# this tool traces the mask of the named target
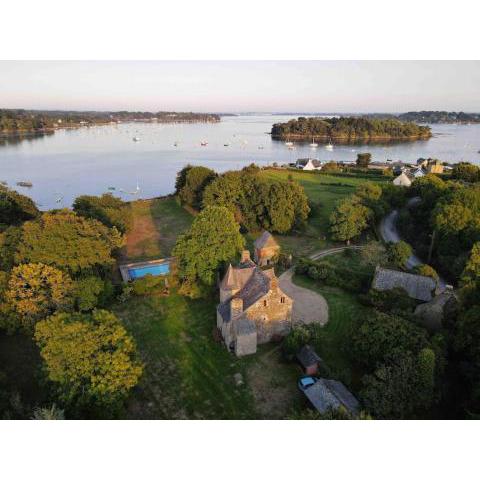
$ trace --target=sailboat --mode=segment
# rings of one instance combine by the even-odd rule
[[[289,147],[289,148],[294,146],[294,143],[288,140],[288,138],[287,136],[287,141],[283,144],[285,144],[285,146]]]
[[[318,147],[318,145],[316,142],[315,144],[314,137],[312,137],[312,143],[309,145],[311,149],[312,147],[313,149]]]
[[[331,139],[329,139],[329,142],[326,146],[325,144],[325,149],[328,151],[333,151],[334,146],[333,145],[331,141]]]

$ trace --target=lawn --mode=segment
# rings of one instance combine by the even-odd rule
[[[145,365],[144,374],[129,403],[128,418],[149,419],[169,419],[174,418],[211,419],[280,418],[297,406],[300,400],[296,388],[296,381],[300,373],[295,365],[283,363],[275,346],[266,345],[255,355],[240,359],[231,354],[214,336],[216,302],[212,300],[191,300],[173,292],[169,296],[135,297],[113,309],[136,340],[138,350]],[[242,374],[244,385],[235,386],[234,376],[237,372]]]
[[[193,216],[177,203],[174,197],[165,197],[165,198],[146,200],[138,200],[131,203],[133,218],[133,226],[127,234],[127,242],[121,253],[121,260],[126,261],[140,261],[169,256],[175,244],[178,235],[188,229],[193,220]]]
[[[321,286],[316,282],[305,276],[301,275],[295,275],[293,279],[297,285],[316,291],[325,297],[329,307],[329,321],[323,328],[326,334],[322,338],[318,353],[329,367],[333,378],[339,379],[349,386],[356,392],[359,388],[359,380],[362,374],[356,365],[352,363],[351,359],[348,352],[348,335],[354,321],[358,316],[368,314],[372,309],[359,303],[355,295],[340,289],[325,286]]]
[[[338,202],[353,193],[358,185],[369,180],[364,178],[316,173],[291,170],[269,169],[261,173],[269,178],[286,181],[289,175],[303,186],[312,208],[305,233],[300,236],[275,235],[284,250],[300,256],[307,255],[336,244],[329,237],[329,218]],[[370,181],[381,182],[388,181],[375,175]]]

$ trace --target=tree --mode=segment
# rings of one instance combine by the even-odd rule
[[[358,155],[357,153],[357,158],[356,162],[357,166],[364,168],[367,168],[370,162],[372,157],[371,153],[359,153]]]
[[[239,231],[239,226],[236,222],[232,213],[224,207],[209,206],[205,208],[195,219],[189,231],[178,237],[173,253],[177,260],[179,277],[188,282],[195,282],[197,279],[208,285],[212,285],[215,279],[215,272],[222,262],[232,261],[244,246],[244,240]]]
[[[385,263],[386,257],[386,251],[384,246],[380,242],[374,241],[369,241],[360,251],[360,255],[363,263],[367,265],[372,266],[381,265]]]
[[[419,327],[413,323],[398,316],[375,312],[374,314],[370,314],[359,323],[355,324],[350,336],[351,340],[351,351],[355,361],[369,369],[373,369],[376,365],[386,361],[386,359],[390,357],[394,358],[405,353],[417,353],[423,348],[427,346],[427,336],[425,330]]]
[[[5,294],[6,301],[10,304],[19,317],[20,326],[26,331],[33,332],[34,325],[37,321],[58,310],[67,310],[72,307],[72,293],[73,285],[69,276],[56,268],[39,263],[23,264],[13,268],[8,284],[8,289]]]
[[[438,280],[439,276],[435,269],[429,265],[425,264],[422,264],[415,267],[414,270],[417,274],[429,277],[435,279],[433,280]]]
[[[34,219],[39,215],[39,211],[34,202],[30,198],[20,194],[19,193],[4,186],[0,185],[0,224],[13,225],[18,225],[24,221]]]
[[[20,227],[11,226],[6,228],[4,232],[0,233],[0,269],[8,271],[13,267],[15,254],[21,239],[22,231]]]
[[[480,167],[467,162],[460,162],[454,165],[450,176],[454,179],[462,180],[468,182],[474,183],[480,181]]]
[[[86,218],[95,219],[99,221],[108,227],[116,227],[121,233],[125,233],[131,224],[132,218],[131,208],[129,204],[116,197],[109,193],[98,196],[83,195],[76,198],[73,205],[73,209],[77,214]]]
[[[401,268],[405,268],[406,263],[408,259],[409,259],[413,252],[411,246],[407,243],[403,241],[400,241],[396,243],[390,242],[387,247],[387,253],[389,261],[396,266]]]
[[[84,218],[67,210],[62,210],[54,213],[44,213],[39,220],[27,222],[22,226],[22,237],[15,258],[15,263],[41,263],[54,266],[70,273],[75,274],[85,271],[90,271],[96,268],[105,268],[113,264],[115,260],[112,256],[113,252],[123,244],[123,237],[114,226],[110,229],[96,220]]]
[[[68,405],[78,405],[82,406],[93,404],[104,406],[114,406],[126,397],[129,391],[137,384],[143,369],[141,363],[137,360],[135,343],[115,315],[105,310],[96,310],[90,314],[70,313],[58,313],[38,323],[35,329],[35,339],[40,349],[40,354],[44,362],[48,379],[57,385],[61,399]]]
[[[466,264],[461,278],[463,285],[468,285],[476,282],[480,277],[480,242],[476,242],[473,246],[471,250],[469,258]]]
[[[394,358],[389,362],[380,365],[373,374],[365,376],[362,380],[363,386],[360,395],[367,410],[373,414],[375,418],[384,419],[400,419],[411,418],[423,411],[433,402],[433,372],[435,364],[435,356],[432,350],[426,349],[416,355],[406,354]]]
[[[176,176],[175,187],[175,194],[178,195],[183,187],[185,186],[186,182],[186,177],[189,170],[193,168],[193,166],[189,164],[188,164],[179,171]]]
[[[356,197],[344,199],[335,209],[330,218],[330,231],[334,240],[345,241],[348,243],[351,239],[356,237],[362,233],[368,226],[368,222],[372,215],[372,211],[360,203]]]
[[[54,404],[50,407],[44,407],[40,408],[40,407],[34,409],[32,420],[65,420],[64,410],[60,409]]]
[[[102,297],[105,296],[107,290],[106,281],[96,276],[90,276],[86,277],[83,277],[75,281],[74,288],[74,293],[76,308],[80,311],[89,311],[102,304]]]
[[[185,175],[185,180],[179,180],[179,182],[184,183],[178,194],[181,201],[186,204],[195,208],[200,208],[202,202],[203,192],[207,185],[215,179],[216,175],[214,171],[205,167],[199,166],[197,167],[189,167]]]

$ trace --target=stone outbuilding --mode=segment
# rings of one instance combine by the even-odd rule
[[[359,408],[359,402],[347,388],[341,382],[330,379],[321,378],[303,392],[316,410],[322,414],[326,413],[330,410],[335,411],[342,407],[346,409],[349,414],[354,415],[358,414]]]
[[[424,302],[429,302],[435,295],[440,294],[442,290],[439,286],[437,281],[430,277],[426,276],[389,269],[377,266],[372,284],[372,288],[379,291],[392,290],[398,288],[404,290],[410,298]]]
[[[230,265],[220,284],[220,303],[217,308],[217,326],[224,340],[226,346],[238,356],[256,353],[257,344],[267,343],[276,337],[282,337],[290,332],[292,324],[292,312],[293,300],[281,290],[273,268],[262,270],[251,260],[249,251],[244,251],[239,265],[234,267]]]
[[[274,238],[268,231],[264,231],[260,237],[255,240],[254,245],[254,260],[259,266],[263,266],[273,264],[278,256],[280,252],[280,247]]]
[[[430,301],[426,303],[419,304],[416,308],[414,314],[417,318],[420,324],[431,331],[437,331],[441,329],[446,319],[454,313],[458,308],[458,298],[452,289],[446,289],[443,293],[439,294]]]
[[[306,375],[318,375],[319,365],[321,363],[321,359],[312,347],[308,345],[304,345],[301,349],[297,354],[296,357]]]

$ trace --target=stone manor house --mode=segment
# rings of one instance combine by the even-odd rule
[[[227,348],[235,352],[239,356],[256,353],[257,345],[271,341],[273,337],[284,336],[290,331],[292,323],[292,312],[293,300],[281,290],[273,268],[262,269],[251,260],[249,251],[245,249],[242,254],[240,263],[236,266],[229,265],[228,269],[220,284],[220,303],[217,308],[217,326],[221,333]]]

